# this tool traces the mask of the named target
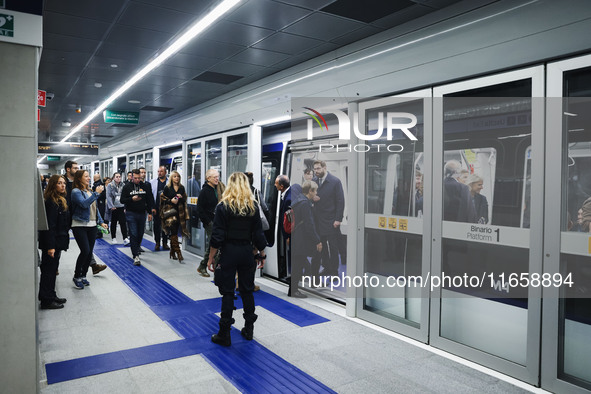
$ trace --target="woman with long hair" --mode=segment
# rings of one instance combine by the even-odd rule
[[[41,303],[41,309],[62,309],[66,299],[57,297],[55,289],[56,276],[62,251],[68,249],[69,245],[69,216],[66,198],[66,187],[67,181],[63,176],[57,175],[53,175],[49,180],[44,193],[45,208],[48,226],[48,230],[39,231],[39,247],[42,251],[40,284],[38,298]]]
[[[93,250],[97,235],[97,224],[108,230],[108,226],[104,223],[97,206],[97,200],[104,189],[103,185],[98,186],[94,192],[90,188],[90,176],[86,170],[80,170],[75,173],[71,198],[72,200],[72,231],[80,251],[76,264],[73,281],[77,289],[83,289],[90,284],[86,278],[86,274],[90,265],[93,255]]]
[[[221,201],[216,208],[210,245],[210,251],[208,263],[209,270],[215,273],[214,281],[222,297],[221,314],[218,333],[212,336],[212,342],[225,346],[231,346],[230,329],[235,320],[231,317],[234,309],[234,281],[237,272],[240,293],[243,303],[245,326],[241,331],[241,335],[248,340],[253,340],[254,323],[257,318],[253,296],[255,271],[263,267],[266,257],[264,250],[267,243],[263,231],[258,207],[254,200],[247,177],[243,173],[235,172],[230,176]],[[219,261],[214,268],[214,263],[217,250],[221,250]]]
[[[179,225],[184,236],[189,237],[186,225],[186,220],[188,216],[187,203],[186,205],[187,197],[185,189],[181,182],[180,174],[176,171],[172,171],[169,178],[168,183],[163,190],[160,199],[160,211],[162,227],[164,231],[168,234],[170,241],[170,258],[183,262],[183,258],[180,247],[178,237]]]

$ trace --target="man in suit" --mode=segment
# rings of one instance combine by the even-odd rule
[[[278,220],[280,229],[283,236],[285,254],[287,262],[287,270],[281,265],[279,265],[279,276],[283,277],[287,276],[291,266],[290,234],[286,233],[283,227],[283,222],[284,214],[291,205],[292,202],[291,197],[290,179],[285,175],[278,175],[275,181],[275,187],[280,193],[280,210]]]
[[[470,189],[465,185],[459,181],[462,169],[459,161],[455,160],[449,160],[444,167],[444,179],[443,183],[444,195],[444,199],[443,220],[448,221],[476,223],[476,211],[470,193]]]
[[[343,217],[345,200],[341,180],[328,172],[324,161],[318,160],[314,162],[314,182],[319,185],[317,193],[318,198],[314,205],[314,212],[318,234],[320,236],[322,244],[321,263],[324,268],[323,275],[338,276],[339,260],[339,253],[340,227]],[[320,262],[317,257],[312,260],[312,275],[317,275],[320,267]]]

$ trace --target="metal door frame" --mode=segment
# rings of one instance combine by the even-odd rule
[[[532,151],[537,153],[532,157],[531,207],[530,212],[543,212],[544,170],[543,154],[545,150],[544,129],[544,109],[543,105],[544,89],[544,66],[536,66],[529,68],[483,77],[434,88],[433,129],[433,174],[443,174],[443,109],[442,98],[445,94],[457,92],[509,82],[528,78],[532,80],[532,97],[539,97],[539,100],[532,100]],[[541,288],[528,288],[528,318],[526,353],[526,366],[516,363],[440,336],[441,306],[441,289],[435,289],[432,295],[430,335],[431,345],[535,385],[539,385],[541,300]],[[543,219],[542,215],[531,215],[529,258],[529,273],[542,273],[542,265]],[[442,228],[443,208],[441,204],[434,204],[432,236],[433,241],[431,274],[440,276],[442,272]],[[443,190],[443,181],[442,176],[433,177],[433,190]]]
[[[553,273],[560,272],[561,238],[561,226],[556,226],[556,223],[561,223],[561,209],[555,209],[562,206],[562,177],[563,113],[563,78],[565,72],[591,66],[591,54],[575,58],[547,64],[547,97],[546,126],[549,131],[561,130],[558,132],[548,132],[546,136],[547,142],[545,156],[547,160],[546,172],[548,181],[545,188],[545,196],[546,200],[544,228],[544,272]],[[558,378],[559,342],[559,288],[548,287],[543,289],[542,351],[543,357],[541,361],[541,380],[543,388],[554,392],[575,393],[588,393],[588,390]],[[560,184],[549,182],[560,179]],[[560,163],[560,165],[550,165],[549,163]]]
[[[349,107],[349,114],[359,112],[359,124],[365,128],[365,111],[372,108],[404,103],[423,99],[423,114],[424,136],[423,147],[425,172],[424,177],[428,182],[424,184],[423,211],[422,274],[425,275],[430,270],[431,252],[431,238],[432,162],[433,142],[432,93],[432,89],[423,89],[407,93],[358,103]],[[393,320],[364,309],[364,287],[357,287],[347,292],[347,297],[351,298],[350,293],[354,294],[355,302],[352,306],[347,302],[348,312],[354,308],[357,317],[422,342],[428,343],[429,337],[429,310],[430,306],[429,287],[421,288],[421,298],[420,327],[414,327],[402,321]],[[351,206],[357,206],[356,223],[350,223],[350,229],[357,228],[357,247],[355,251],[349,250],[350,256],[356,256],[356,261],[354,275],[363,275],[364,271],[365,231],[366,218],[365,207],[365,187],[358,187],[356,191],[351,191],[349,195],[354,196],[351,200]],[[351,184],[365,185],[365,152],[352,153],[351,164],[356,164],[357,170],[357,180],[352,179]],[[353,121],[350,115],[351,125]]]

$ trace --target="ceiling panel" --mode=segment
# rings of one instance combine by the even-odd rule
[[[267,29],[280,30],[309,14],[312,11],[268,0],[259,0],[257,1],[251,1],[243,5],[230,14],[226,19]]]
[[[249,46],[271,35],[275,32],[274,30],[257,27],[234,22],[222,20],[214,26],[207,30],[198,40],[207,39],[222,42],[240,44],[238,45]]]
[[[279,62],[288,58],[289,55],[281,53],[269,51],[254,48],[250,48],[231,58],[230,60],[240,62],[252,64],[265,66],[269,66]]]
[[[168,76],[169,77],[188,80],[191,79],[202,71],[206,70],[198,70],[179,67],[174,66],[170,66],[165,64],[166,65],[161,65],[155,69],[151,72],[152,74]]]
[[[46,13],[47,18],[44,27],[44,32],[96,40],[101,40],[110,26],[110,23],[91,19],[74,16],[55,13],[48,11]]]
[[[123,24],[117,24],[112,29],[106,39],[107,42],[117,44],[138,46],[149,49],[156,50],[163,46],[168,41],[173,37],[173,34],[151,30],[122,25]]]
[[[433,9],[424,6],[418,5],[414,5],[403,10],[397,13],[392,14],[384,17],[372,23],[374,25],[386,29],[394,27],[402,24],[409,21],[420,17],[434,11]]]
[[[262,66],[232,61],[224,61],[214,65],[216,66],[211,69],[216,72],[231,74],[235,75],[246,76],[256,73],[264,71],[267,67]]]
[[[122,7],[122,0],[116,0],[84,1],[82,0],[44,0],[44,25],[46,22],[45,11],[52,11],[68,15],[73,15],[85,17],[91,19],[106,21],[111,23]]]
[[[342,46],[358,41],[362,39],[378,33],[386,29],[376,27],[371,25],[367,25],[361,28],[345,34],[330,41],[338,46]]]
[[[286,33],[279,32],[254,45],[255,48],[284,53],[292,55],[306,51],[323,43],[322,41]]]
[[[181,53],[186,53],[199,56],[217,59],[225,59],[232,56],[242,51],[247,47],[234,44],[215,41],[203,39],[199,37],[188,44],[187,46],[182,49]]]
[[[199,16],[207,11],[213,6],[218,3],[218,0],[201,0],[197,1],[177,0],[168,0],[164,1],[160,0],[134,0],[137,2],[174,10],[186,13],[194,14],[195,16]]]
[[[110,58],[118,58],[126,60],[139,60],[143,63],[156,52],[151,49],[141,48],[136,46],[111,43],[104,43],[97,53],[98,56]]]
[[[277,2],[288,4],[296,6],[301,7],[307,8],[311,10],[318,10],[334,2],[336,0],[273,0]]]
[[[338,37],[355,30],[362,28],[365,25],[362,23],[343,18],[321,13],[315,13],[297,22],[285,29],[286,32],[327,41]]]
[[[146,4],[131,2],[118,21],[121,24],[151,30],[175,34],[187,27],[188,24],[195,19],[195,16],[186,13]]]
[[[186,53],[178,53],[164,63],[167,65],[172,65],[170,66],[180,67],[188,69],[197,70],[193,75],[196,75],[200,71],[206,70],[210,67],[219,62],[219,59],[210,58],[201,56],[197,56]]]
[[[57,50],[43,47],[42,52],[42,56],[41,61],[48,63],[57,63],[67,65],[85,65],[91,57],[91,53],[72,52],[68,52],[61,50]]]
[[[69,52],[76,52],[93,53],[100,41],[96,40],[92,40],[68,36],[60,35],[49,33],[43,33],[43,47],[49,49],[54,49]]]

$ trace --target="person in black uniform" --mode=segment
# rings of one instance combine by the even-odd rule
[[[68,206],[65,198],[67,181],[63,176],[57,175],[53,175],[49,180],[44,194],[46,215],[47,216],[48,230],[39,232],[39,247],[42,251],[41,271],[39,291],[38,297],[41,303],[41,309],[62,309],[66,299],[57,297],[55,290],[56,275],[62,250],[67,250],[69,246],[69,235],[68,233],[70,225]]]
[[[221,316],[219,323],[219,332],[211,337],[212,342],[225,346],[231,346],[230,330],[234,320],[232,316],[234,308],[234,280],[237,272],[240,293],[243,303],[245,326],[241,331],[241,335],[248,340],[252,340],[254,324],[257,318],[253,294],[254,288],[254,279],[256,268],[262,268],[266,258],[264,250],[267,243],[262,228],[261,218],[250,189],[248,179],[243,173],[235,172],[230,176],[227,187],[223,194],[223,198],[216,208],[213,224],[208,263],[209,270],[215,273],[214,282],[222,295]],[[217,266],[213,267],[218,249],[222,251]]]

